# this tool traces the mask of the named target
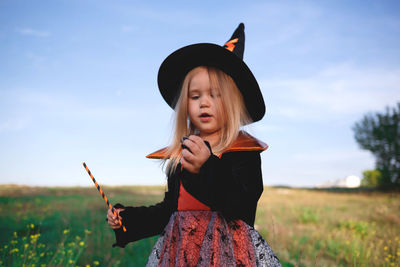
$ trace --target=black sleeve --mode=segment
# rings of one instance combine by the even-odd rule
[[[198,174],[193,174],[185,170],[183,172],[183,185],[187,191],[199,200],[212,208],[212,210],[220,211],[226,219],[243,219],[253,226],[257,202],[263,191],[263,185],[261,169],[261,160],[259,151],[242,151],[240,152],[232,152],[224,154],[221,159],[212,154],[203,165]]]
[[[163,201],[155,205],[147,207],[146,206],[134,207],[131,206],[125,207],[118,203],[114,207],[124,208],[125,210],[120,212],[123,225],[127,228],[125,233],[122,228],[114,229],[116,239],[116,243],[112,245],[113,247],[118,246],[124,248],[128,243],[152,236],[160,234],[163,230],[168,222],[171,215],[175,209],[174,192],[176,189],[174,183],[168,182],[168,192],[166,192]]]

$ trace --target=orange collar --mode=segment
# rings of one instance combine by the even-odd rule
[[[259,140],[247,133],[243,131],[239,131],[239,135],[232,145],[223,151],[219,157],[221,157],[224,153],[236,151],[264,151],[268,148],[267,144]],[[168,148],[169,147],[165,147],[150,154],[146,156],[147,158],[156,159],[162,159],[166,157]]]

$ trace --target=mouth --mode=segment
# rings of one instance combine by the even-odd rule
[[[209,122],[211,120],[212,116],[211,114],[207,113],[201,113],[200,117],[199,115],[201,122]]]
[[[201,113],[200,118],[208,118],[212,116],[211,114],[207,113]]]

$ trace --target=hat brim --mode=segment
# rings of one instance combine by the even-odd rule
[[[223,47],[215,44],[207,43],[200,43],[183,47],[170,54],[162,63],[159,69],[158,76],[158,83],[159,89],[164,99],[173,108],[175,108],[176,101],[179,96],[183,80],[188,72],[194,68],[200,66],[210,66],[220,69],[232,77],[243,96],[246,107],[253,122],[261,120],[265,113],[265,104],[258,84],[254,76],[246,64],[237,56]]]

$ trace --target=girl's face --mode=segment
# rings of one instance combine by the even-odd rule
[[[211,89],[209,77],[207,69],[201,68],[191,79],[189,84],[188,101],[188,111],[189,119],[200,132],[200,137],[219,135],[221,129],[222,123],[218,110],[222,108],[221,98],[218,92],[212,89]]]

